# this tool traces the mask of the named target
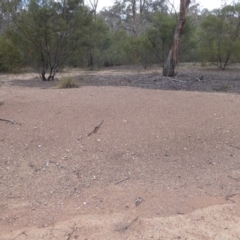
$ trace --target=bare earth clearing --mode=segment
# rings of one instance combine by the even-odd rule
[[[155,68],[146,71],[139,68],[112,68],[99,72],[73,71],[59,74],[75,77],[82,87],[75,89],[56,89],[56,82],[42,82],[35,74],[0,75],[0,118],[14,120],[15,122],[0,121],[0,240],[75,239],[86,240],[157,239],[240,239],[240,94],[240,71],[239,67],[225,71],[207,69],[203,70],[199,67],[182,67],[175,79],[162,78],[159,70]],[[190,91],[168,91],[170,90],[192,90]]]

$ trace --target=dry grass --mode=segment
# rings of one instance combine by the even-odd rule
[[[60,81],[58,85],[58,88],[78,88],[79,86],[76,82],[72,77],[68,76],[69,77],[63,77]]]

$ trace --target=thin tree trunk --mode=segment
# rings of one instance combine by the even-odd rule
[[[166,61],[164,66],[163,73],[164,76],[175,76],[176,74],[175,69],[177,65],[177,62],[181,44],[181,37],[183,33],[185,24],[187,11],[191,0],[180,0],[180,17],[178,21],[178,23],[175,30],[173,42]]]

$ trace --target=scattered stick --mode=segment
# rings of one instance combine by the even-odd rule
[[[127,225],[121,228],[117,229],[117,231],[122,232],[127,230],[134,222],[138,220],[138,216]]]
[[[94,133],[94,134],[97,133],[97,132],[102,124],[103,124],[104,120],[102,120],[94,129],[92,132],[88,133],[88,137]]]
[[[9,122],[13,124],[17,124],[21,125],[21,123],[17,123],[16,121],[10,119],[6,119],[0,118],[0,121],[4,121]]]
[[[234,196],[238,195],[238,193],[234,193],[233,194],[229,194],[224,198],[227,200],[231,200],[229,201],[235,202],[230,199],[230,198]]]
[[[68,238],[67,236],[67,240],[70,240],[72,235],[77,229],[76,223],[71,229],[73,230],[71,232],[67,234]]]
[[[233,148],[240,149],[240,147],[235,145],[231,144],[228,143],[227,145]]]
[[[126,178],[116,182],[115,185],[119,184],[129,179],[129,177]]]
[[[175,81],[181,83],[186,83],[186,81],[182,81],[177,79],[169,78],[168,76],[168,80],[173,81]]]
[[[177,214],[180,215],[185,215],[185,213],[183,212],[179,212],[178,210]]]
[[[235,178],[229,175],[228,176],[228,177],[234,180],[239,181],[240,181],[240,178]]]
[[[202,81],[198,78],[194,77],[194,79],[200,82]]]

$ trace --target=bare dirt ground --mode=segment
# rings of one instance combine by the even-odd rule
[[[236,67],[223,72],[219,70],[182,66],[179,70],[179,75],[173,79],[161,77],[161,72],[156,68],[145,70],[138,68],[113,68],[96,72],[81,71],[77,70],[60,74],[74,77],[83,86],[76,89],[56,89],[56,82],[43,82],[34,74],[0,75],[0,164],[0,240],[75,239],[86,240],[157,239],[240,239],[240,94],[240,68]],[[2,121],[4,118],[12,121]]]

